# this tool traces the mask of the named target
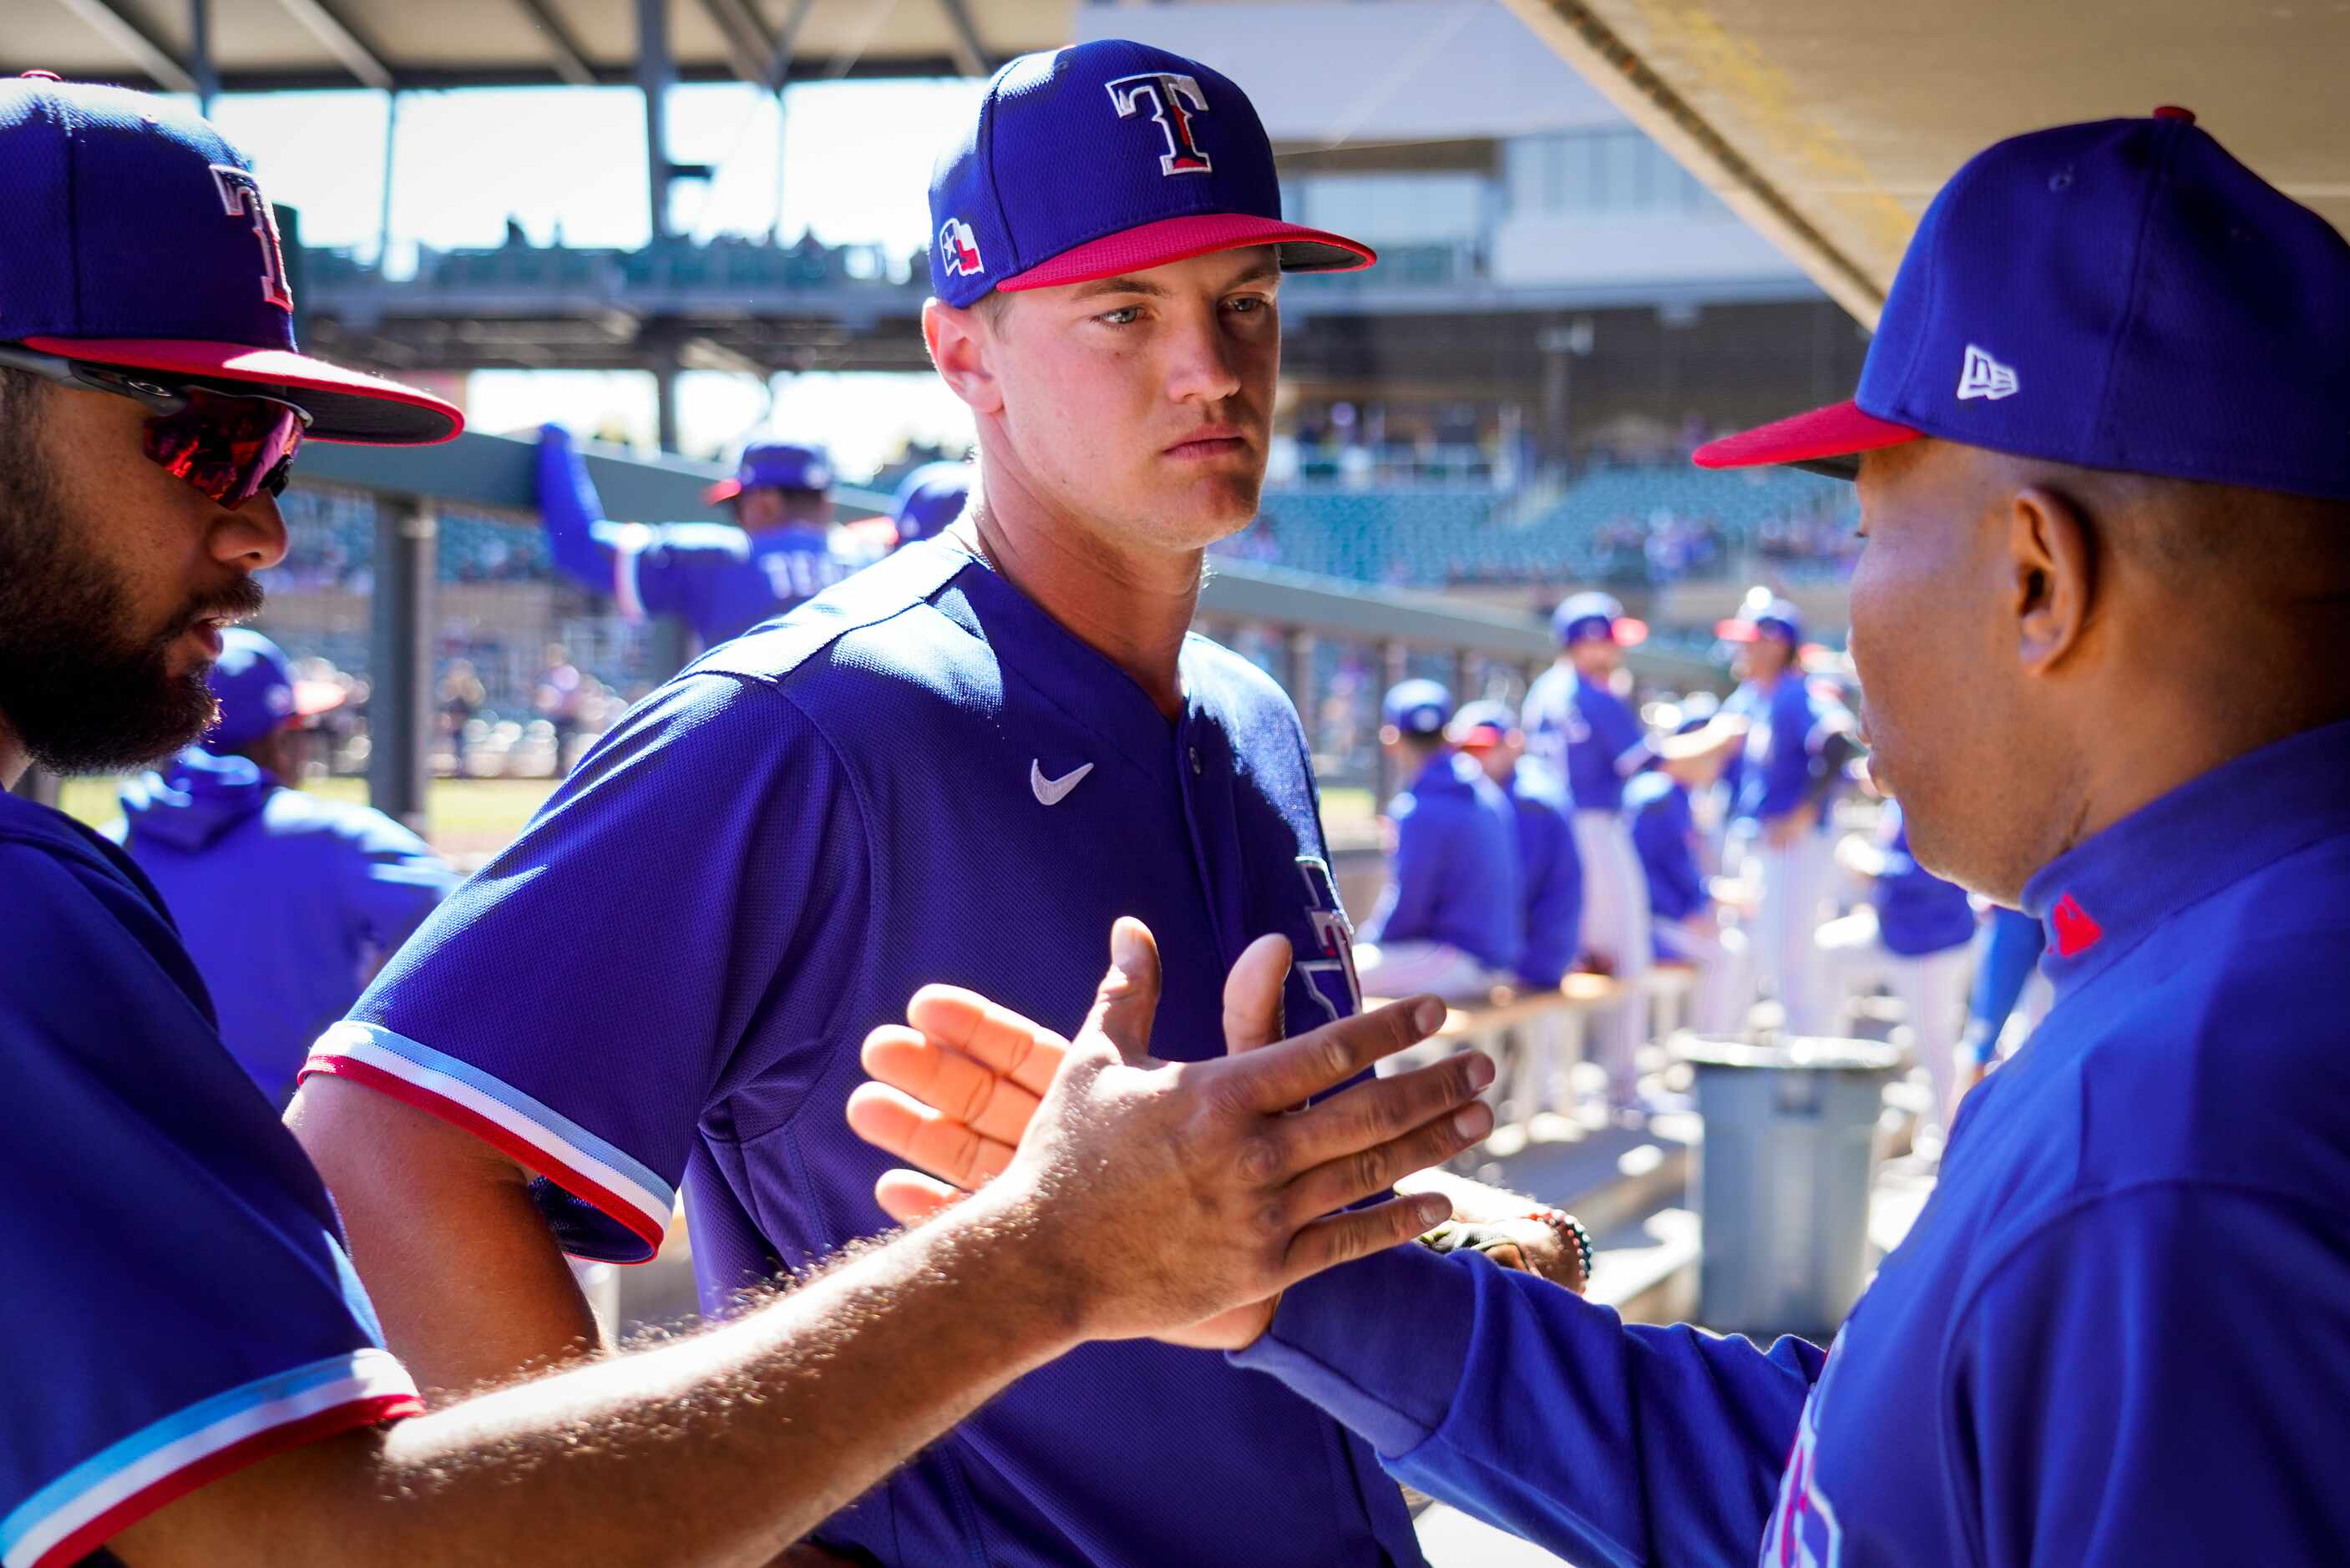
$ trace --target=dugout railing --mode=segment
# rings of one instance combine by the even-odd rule
[[[535,446],[528,440],[472,433],[428,449],[316,443],[304,452],[300,483],[367,492],[373,499],[376,532],[370,600],[368,786],[375,805],[422,829],[432,741],[436,516],[442,508],[528,515],[536,513]],[[1313,726],[1332,665],[1327,649],[1345,648],[1354,679],[1369,695],[1409,674],[1435,674],[1463,696],[1503,690],[1517,692],[1555,654],[1547,628],[1532,618],[1450,601],[1440,594],[1380,587],[1218,556],[1201,595],[1197,623],[1202,632],[1252,652],[1281,682]],[[701,495],[722,469],[671,457],[639,458],[590,447],[585,460],[608,516],[651,521],[712,517]],[[1357,750],[1363,765],[1356,779],[1384,801],[1395,782],[1375,744]],[[844,517],[868,515],[885,509],[887,497],[851,487],[838,493]],[[689,652],[681,628],[663,639],[673,666]]]

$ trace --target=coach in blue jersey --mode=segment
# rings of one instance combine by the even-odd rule
[[[277,645],[253,630],[231,628],[208,679],[221,714],[200,745],[184,750],[166,769],[139,775],[121,793],[123,817],[107,830],[156,885],[215,1001],[223,1038],[238,1062],[275,1103],[284,1103],[312,1038],[355,1001],[365,982],[457,882],[454,871],[411,832],[369,806],[319,799],[283,782],[294,776],[294,729],[300,722],[294,680]]]
[[[1562,784],[1541,765],[1524,761],[1524,739],[1516,714],[1505,702],[1485,700],[1464,704],[1455,714],[1447,732],[1461,752],[1474,760],[1514,808],[1526,938],[1515,969],[1523,984],[1540,989],[1557,988],[1577,957],[1582,897],[1581,866],[1569,825],[1570,812]]]
[[[1580,949],[1626,982],[1627,996],[1596,1026],[1597,1058],[1607,1073],[1609,1103],[1619,1110],[1635,1108],[1636,1053],[1647,1036],[1647,1006],[1639,980],[1651,964],[1652,939],[1646,886],[1623,814],[1624,783],[1652,765],[1673,767],[1732,747],[1744,731],[1735,717],[1688,737],[1653,737],[1617,691],[1623,648],[1643,639],[1646,629],[1625,617],[1621,604],[1604,593],[1582,593],[1565,599],[1554,613],[1553,628],[1562,649],[1556,663],[1530,686],[1523,711],[1529,753],[1565,780],[1574,805],[1573,831],[1585,877]]]
[[[551,554],[558,566],[590,588],[611,597],[626,618],[676,616],[689,623],[705,649],[719,645],[833,585],[864,564],[836,552],[831,545],[833,466],[824,448],[788,442],[753,442],[741,453],[736,474],[712,486],[705,499],[731,508],[736,524],[676,523],[659,525],[607,523],[588,473],[566,429],[553,423],[542,428],[538,462],[538,496]]]
[[[236,149],[165,99],[36,77],[0,83],[0,174],[16,223],[0,255],[0,1029],[10,1083],[0,1187],[24,1197],[0,1295],[0,1560],[12,1568],[206,1568],[225,1563],[692,1566],[807,1562],[793,1540],[1009,1380],[1076,1343],[1197,1325],[1307,1269],[1405,1239],[1445,1215],[1430,1197],[1322,1218],[1420,1161],[1448,1158],[1491,1123],[1467,1102],[1490,1075],[1464,1059],[1357,1087],[1300,1113],[1299,1101],[1423,1036],[1443,1015],[1431,997],[1271,1045],[1286,954],[1271,938],[1244,956],[1224,1001],[1239,1058],[1152,1071],[1118,1063],[1108,1033],[1140,1042],[1128,972],[1115,971],[1049,1096],[1046,1130],[982,1199],[862,1256],[723,1331],[423,1412],[410,1374],[388,1354],[318,1175],[219,1043],[211,1001],[151,883],[120,849],[56,811],[9,794],[33,758],[58,773],[137,766],[185,744],[215,717],[203,673],[287,540],[274,501],[307,439],[421,445],[456,434],[458,411],[432,398],[298,353],[269,208]],[[1166,1272],[1125,1267],[1131,1235],[1159,1230],[1187,1193],[1272,1221],[1242,1234],[1227,1224],[1191,1259],[1153,1248]],[[1133,1154],[1217,1143],[1214,1175],[1132,1166]],[[959,999],[932,991],[910,1010],[927,1023]],[[978,1041],[1001,1021],[965,1008]]]
[[[1286,1293],[1269,1333],[1240,1356],[1340,1414],[1410,1483],[1586,1563],[1965,1564],[2334,1563],[2350,1538],[2350,1494],[2336,1474],[2350,1426],[2350,1028],[2338,989],[2350,928],[2350,678],[2338,637],[2350,584],[2350,247],[2318,217],[2257,179],[2179,109],[2021,135],[1970,161],[1931,202],[1895,281],[1853,401],[1700,448],[1701,464],[1810,463],[1857,477],[1865,548],[1851,583],[1852,640],[1875,775],[1901,801],[1918,862],[2042,920],[2056,1003],[2024,1048],[1963,1103],[1931,1202],[1848,1318],[1831,1352],[1642,1326],[1518,1276],[1399,1250]]]
[[[463,1386],[576,1348],[591,1325],[559,1251],[629,1262],[652,1252],[683,1183],[704,1303],[723,1311],[741,1287],[810,1263],[886,1225],[873,1189],[885,1163],[844,1124],[862,1037],[928,981],[966,983],[1066,1033],[1089,1005],[1113,919],[1140,916],[1164,950],[1156,1038],[1183,1057],[1222,1051],[1222,976],[1253,940],[1274,933],[1296,954],[1284,999],[1292,1026],[1353,1012],[1358,992],[1301,724],[1281,690],[1247,660],[1188,632],[1206,546],[1253,516],[1271,434],[1282,271],[1364,265],[1363,246],[1283,222],[1270,145],[1240,88],[1204,67],[1138,44],[1107,40],[1019,59],[1000,71],[934,177],[929,347],[939,374],[974,412],[982,457],[966,521],[702,659],[634,710],[586,758],[515,845],[457,892],[316,1050],[294,1116],[336,1192],[391,1340],[427,1382]],[[892,1563],[1417,1563],[1410,1519],[1366,1445],[1270,1381],[1170,1347],[1094,1345],[1022,1380],[819,1534]]]
[[[1804,1034],[1825,1034],[1834,1021],[1814,945],[1831,869],[1832,845],[1825,830],[1831,791],[1850,752],[1841,742],[1851,731],[1850,716],[1841,705],[1814,691],[1797,657],[1804,640],[1800,613],[1794,605],[1758,587],[1748,594],[1740,617],[1719,628],[1742,647],[1743,680],[1723,707],[1749,723],[1736,774],[1725,857],[1757,886],[1752,930],[1752,959],[1756,973],[1784,1010],[1787,1028]]]
[[[1386,888],[1365,928],[1360,976],[1374,995],[1398,995],[1427,991],[1452,999],[1481,998],[1513,976],[1523,957],[1525,932],[1516,819],[1510,801],[1474,762],[1452,748],[1444,732],[1454,705],[1450,692],[1435,680],[1413,680],[1399,683],[1385,697],[1380,742],[1401,766],[1407,783],[1386,808],[1395,840]]]

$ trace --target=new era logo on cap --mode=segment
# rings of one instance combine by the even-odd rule
[[[2019,389],[2018,377],[2012,369],[2001,363],[1979,347],[1970,344],[1965,347],[1963,366],[1956,395],[1960,400],[1977,399],[2000,400],[2012,395]]]

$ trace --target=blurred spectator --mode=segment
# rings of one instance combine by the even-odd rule
[[[457,875],[412,833],[370,807],[319,800],[285,783],[297,773],[299,726],[340,695],[335,687],[295,682],[281,650],[258,633],[234,628],[209,677],[222,716],[200,745],[124,784],[121,818],[107,829],[154,882],[215,1002],[223,1040],[271,1100],[283,1104],[313,1038],[346,1011],[373,973],[455,885]]]

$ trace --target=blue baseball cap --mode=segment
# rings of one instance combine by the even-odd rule
[[[1766,587],[1757,586],[1749,590],[1736,617],[1716,623],[1715,635],[1729,641],[1749,642],[1767,635],[1798,647],[1803,640],[1801,610],[1790,600],[1775,596]]]
[[[1557,606],[1552,617],[1553,634],[1563,648],[1588,640],[1612,640],[1622,646],[1634,646],[1647,638],[1647,625],[1626,616],[1621,602],[1604,592],[1583,592],[1569,597]]]
[[[713,504],[732,501],[746,490],[764,487],[816,492],[828,492],[834,484],[835,470],[826,447],[787,442],[754,442],[744,448],[738,461],[736,474],[710,486],[704,493],[704,503]]]
[[[1693,457],[1704,468],[1788,463],[1850,479],[1862,453],[1926,436],[2074,465],[2350,500],[2350,451],[2343,414],[2350,406],[2350,242],[2237,161],[2182,109],[2162,108],[2150,116],[2056,127],[2001,141],[1967,162],[1932,201],[1900,265],[1853,400],[1706,444]]]
[[[932,290],[944,303],[964,307],[994,289],[1014,291],[1082,283],[1230,249],[1275,244],[1284,271],[1338,271],[1369,266],[1377,254],[1357,241],[1284,222],[1271,144],[1249,99],[1232,80],[1195,61],[1136,42],[1111,38],[1014,58],[992,78],[971,125],[937,163],[931,186]]]
[[[1453,700],[1449,691],[1438,681],[1417,678],[1399,683],[1387,693],[1383,704],[1383,721],[1408,736],[1440,736],[1453,710]]]
[[[891,511],[899,545],[936,535],[961,516],[971,488],[972,469],[967,462],[941,462],[922,465],[905,476],[894,496]]]
[[[220,717],[201,739],[204,749],[222,753],[234,752],[294,721],[324,712],[342,704],[344,693],[331,682],[295,681],[284,651],[267,637],[244,628],[231,628],[222,633],[223,651],[208,670],[207,682],[219,708]]]
[[[1470,750],[1484,750],[1500,743],[1521,732],[1518,715],[1506,702],[1482,699],[1462,705],[1451,720],[1447,734],[1455,744]]]
[[[0,245],[0,340],[60,358],[213,384],[261,383],[310,414],[307,439],[414,445],[447,440],[463,428],[459,410],[430,394],[301,354],[275,213],[244,155],[209,123],[161,98],[118,88],[59,81],[52,72],[0,81],[0,208],[11,216],[6,244]]]

